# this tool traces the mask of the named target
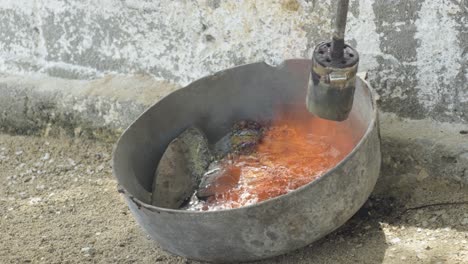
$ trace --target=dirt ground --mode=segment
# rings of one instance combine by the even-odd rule
[[[137,225],[116,188],[116,182],[112,176],[110,163],[112,144],[71,138],[46,138],[0,135],[0,263],[198,263],[182,258],[172,256],[160,249]],[[334,233],[304,248],[279,257],[257,263],[468,263],[468,187],[456,183],[440,182],[429,177],[412,188],[403,189],[397,198],[373,196],[359,212],[346,224]]]

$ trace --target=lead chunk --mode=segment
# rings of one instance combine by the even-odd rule
[[[209,147],[207,139],[203,132],[194,126],[187,129],[169,144],[158,164],[154,177],[152,199],[152,204],[156,206],[173,209],[178,209],[190,198],[197,188],[204,173],[213,159]]]
[[[264,133],[265,128],[266,127],[257,122],[249,120],[244,120],[234,124],[230,132],[218,141],[214,146],[214,150],[215,156],[218,160],[211,163],[207,171],[203,176],[199,187],[196,196],[202,200],[214,195],[223,193],[233,188],[238,184],[241,172],[241,167],[230,165],[230,159],[235,156],[240,155],[248,155],[253,154]]]

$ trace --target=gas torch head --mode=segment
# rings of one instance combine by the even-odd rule
[[[334,40],[331,42],[323,42],[316,46],[312,58],[312,67],[307,91],[306,104],[307,108],[311,113],[316,115],[321,118],[336,121],[343,121],[347,119],[352,107],[354,95],[357,69],[358,69],[359,56],[356,50],[340,41]],[[340,54],[334,54],[338,49]]]

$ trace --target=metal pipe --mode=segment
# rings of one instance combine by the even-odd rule
[[[346,26],[347,17],[349,2],[349,0],[338,0],[336,13],[335,20],[335,26],[332,39],[332,49],[331,53],[332,59],[339,59],[343,58],[344,54],[344,38]]]

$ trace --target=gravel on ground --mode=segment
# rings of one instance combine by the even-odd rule
[[[117,191],[117,184],[111,173],[111,158],[112,144],[76,138],[53,138],[0,135],[0,263],[199,263],[169,254],[159,248],[157,244],[148,237],[135,222],[123,199]],[[398,197],[372,196],[360,211],[345,225],[326,237],[306,247],[282,256],[262,261],[257,263],[454,263],[468,263],[468,187],[455,183],[438,180],[434,177],[427,177],[412,188],[402,189]]]

